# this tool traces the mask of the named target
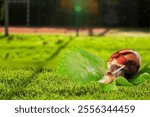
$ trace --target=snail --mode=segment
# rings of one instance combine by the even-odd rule
[[[131,77],[137,73],[141,65],[141,59],[140,55],[136,51],[129,49],[123,49],[121,50],[120,50],[113,54],[108,61],[108,69],[103,78],[104,79],[99,80],[100,83],[110,84],[111,83],[118,77],[121,76],[125,77],[127,79],[131,78]]]

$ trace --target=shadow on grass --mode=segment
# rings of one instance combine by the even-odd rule
[[[40,63],[36,63],[36,67],[33,69],[33,73],[30,75],[31,76],[19,82],[19,84],[18,84],[20,87],[12,89],[11,92],[10,92],[6,94],[5,95],[5,100],[7,96],[7,100],[11,100],[14,96],[18,96],[18,98],[21,94],[23,95],[25,94],[24,89],[29,86],[32,82],[36,80],[37,76],[44,71],[44,67],[46,63],[50,61],[56,57],[57,57],[57,56],[62,50],[62,49],[66,48],[66,47],[73,39],[71,36],[70,39],[67,41],[59,45],[57,49],[55,50],[54,51],[49,58],[47,58],[44,62]]]
[[[3,39],[7,37],[7,36],[4,35],[0,35],[0,39]]]
[[[97,36],[105,36],[110,30],[111,29],[106,29]]]
[[[63,49],[67,47],[71,42],[73,39],[74,38],[70,37],[69,40],[64,43],[62,43],[62,44],[57,47],[59,48],[56,48],[50,56],[50,57],[46,59],[46,61],[50,61],[56,57],[62,50]]]

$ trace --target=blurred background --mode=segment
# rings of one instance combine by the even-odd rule
[[[9,23],[10,26],[16,26],[21,27],[19,26],[28,27],[76,27],[76,26],[85,28],[86,27],[128,27],[145,28],[149,28],[150,24],[150,0],[7,0],[5,1],[8,1]],[[4,2],[5,0],[0,0],[0,26],[4,26],[5,17],[4,16],[5,7]]]
[[[137,51],[142,56],[142,67],[150,63],[150,54],[149,56],[150,48],[150,0],[0,0],[0,99],[51,99],[108,99],[113,100],[124,99],[150,99],[150,80],[136,87],[119,87],[119,90],[107,93],[100,90],[101,89],[100,85],[96,82],[93,84],[90,83],[86,85],[80,83],[76,83],[71,80],[71,77],[59,76],[57,72],[60,64],[64,63],[64,59],[61,57],[65,56],[68,51],[72,51],[72,48],[80,48],[72,54],[70,61],[74,61],[67,64],[65,64],[71,72],[73,68],[75,68],[80,71],[78,73],[82,75],[82,71],[78,68],[85,68],[85,73],[89,71],[92,67],[95,70],[91,64],[87,64],[90,58],[95,55],[104,61],[104,66],[107,70],[107,61],[113,53],[121,49],[130,48]],[[87,60],[87,62],[82,62],[82,59],[77,59],[78,52],[84,53],[83,60]],[[83,49],[91,53],[91,57],[86,52],[82,52]],[[94,58],[89,61],[93,64]],[[140,81],[144,82],[143,77]],[[96,67],[98,64],[94,62]],[[78,66],[74,64],[79,63]]]

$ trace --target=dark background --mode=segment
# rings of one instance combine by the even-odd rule
[[[67,9],[66,7],[62,5],[62,0],[30,0],[30,6],[29,21],[30,26],[46,26],[50,27],[51,26],[55,27],[60,26],[72,27],[76,25],[75,21],[76,22],[82,27],[93,26],[98,27],[102,26],[121,27],[143,27],[147,28],[150,27],[150,0],[93,0],[93,3],[96,3],[98,7],[97,6],[98,9],[95,8],[95,11],[90,12],[90,8],[89,10],[88,7],[83,7],[81,11],[79,13],[75,12],[74,8]],[[27,3],[23,2],[20,1],[24,1],[22,0],[18,0],[20,2],[16,2],[17,0],[10,0],[9,7],[9,15],[10,19],[9,22],[11,26],[27,26]],[[0,24],[4,26],[4,19],[2,16],[3,12],[2,14],[1,12]],[[1,11],[2,13],[3,6],[3,0],[0,0],[0,7]],[[88,4],[88,0],[80,0],[84,2],[80,5]],[[66,4],[70,4],[70,7],[75,7],[75,6],[72,2]],[[74,0],[69,0],[72,1]]]

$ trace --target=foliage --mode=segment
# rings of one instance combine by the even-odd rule
[[[92,81],[98,81],[103,78],[105,72],[104,69],[104,64],[103,60],[96,56],[88,52],[78,48],[79,49],[75,48],[70,50],[71,52],[66,54],[64,58],[63,57],[60,65],[59,68],[59,73],[61,76],[65,75],[72,79],[82,83],[89,83]],[[141,83],[142,83],[146,82],[144,81],[150,79],[150,75],[149,72],[150,72],[149,68],[149,64],[145,66],[139,73],[141,72],[141,74],[136,75],[138,76],[133,76],[131,79],[127,80],[126,78],[122,77],[120,77],[116,78],[114,82],[110,84],[100,84],[103,91],[108,91],[117,90],[117,86],[130,86],[137,85]],[[142,73],[143,72],[145,73]]]
[[[149,46],[150,41],[148,36],[113,36],[91,37],[85,36],[77,37],[73,37],[72,41],[65,45],[63,44],[69,41],[69,36],[47,35],[11,35],[7,37],[0,35],[0,99],[62,99],[110,99],[108,100],[115,99],[150,99],[150,80],[145,80],[149,78],[149,72],[145,73],[150,67],[143,67],[150,61],[149,51],[150,47]],[[134,82],[138,79],[145,79],[138,83],[134,83],[138,86],[117,86],[118,90],[107,92],[101,91],[103,86],[94,81],[89,83],[82,83],[76,82],[72,80],[66,76],[61,77],[56,73],[57,68],[62,56],[69,50],[74,47],[76,46],[96,55],[96,56],[101,57],[104,61],[106,63],[111,54],[120,49],[125,48],[130,48],[134,49],[139,52],[142,57],[142,68],[140,74]],[[118,84],[124,80],[121,78],[112,84],[114,86]],[[47,59],[52,56],[52,55],[56,55],[51,60]],[[128,85],[127,83],[119,85]],[[61,51],[57,51],[61,48]],[[134,81],[130,81],[131,83]],[[109,86],[108,90],[111,86]]]
[[[59,69],[59,73],[61,76],[65,75],[76,81],[78,81],[84,83],[88,83],[92,81],[97,81],[103,77],[104,73],[104,64],[103,60],[96,56],[84,50],[82,50],[78,48],[73,48],[69,51],[71,52],[66,53],[64,57],[62,59],[60,63]]]

